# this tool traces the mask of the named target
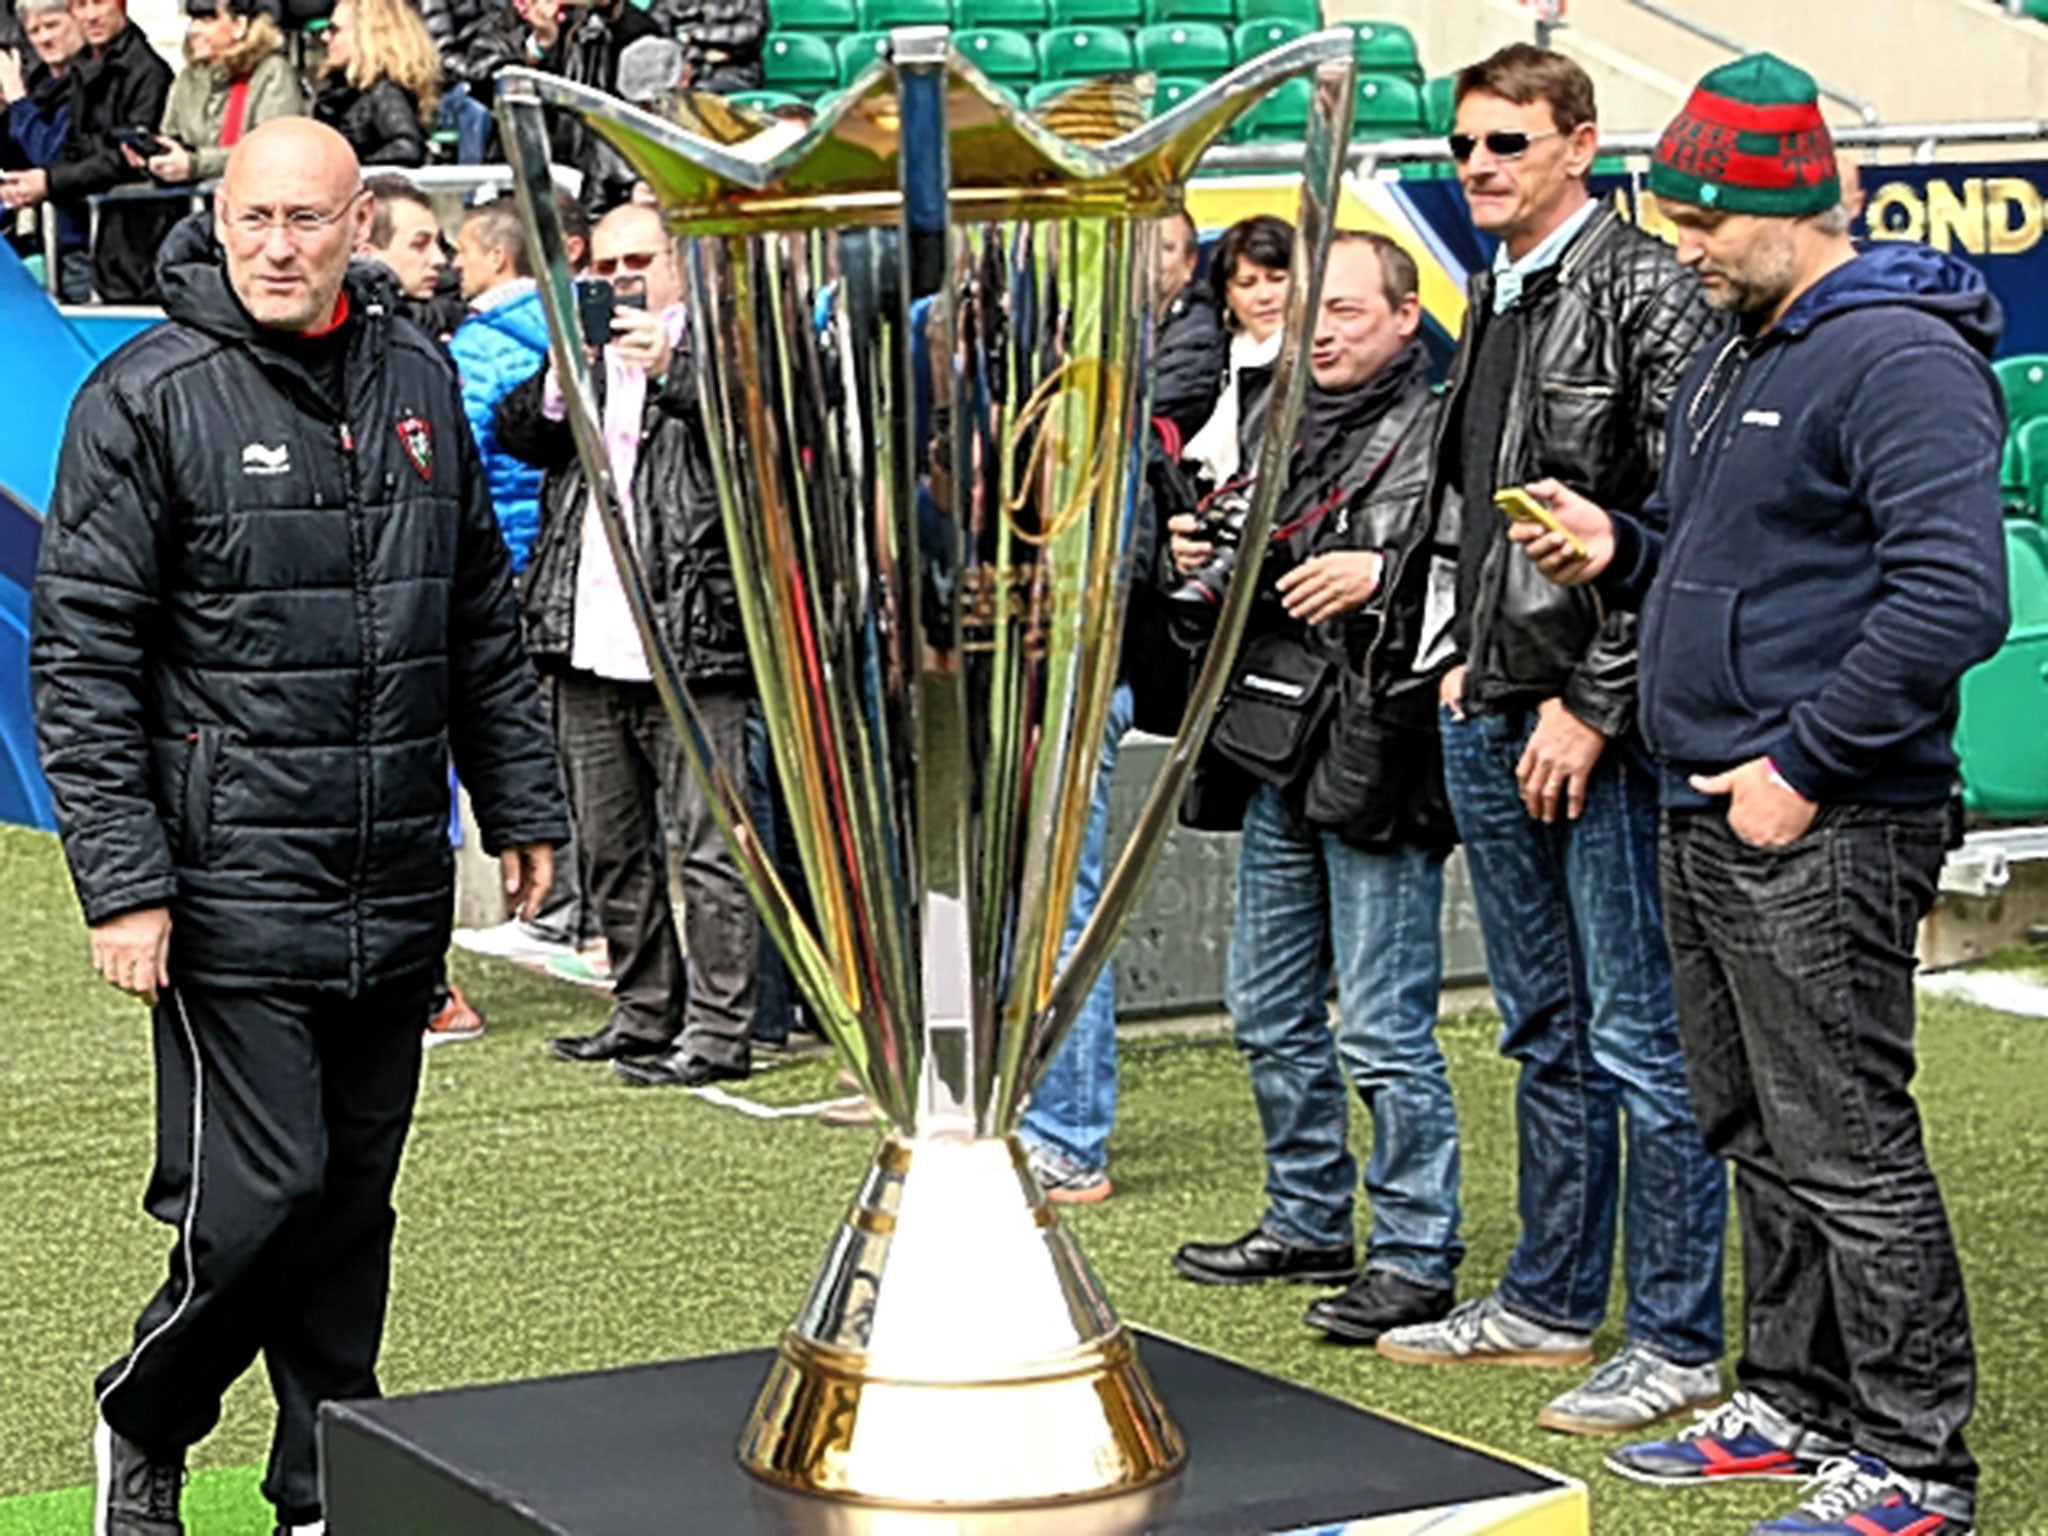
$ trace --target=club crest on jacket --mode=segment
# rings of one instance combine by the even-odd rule
[[[431,483],[434,453],[432,431],[430,423],[418,414],[407,414],[396,423],[396,430],[407,456],[423,480]]]

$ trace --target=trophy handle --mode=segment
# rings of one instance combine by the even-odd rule
[[[1258,475],[1240,546],[1242,552],[1220,608],[1218,621],[1178,732],[1094,912],[1058,974],[1033,1029],[1031,1057],[1020,1081],[1034,1082],[1107,961],[1123,925],[1158,856],[1226,683],[1253,599],[1284,477],[1266,472]],[[1315,70],[1312,115],[1304,146],[1304,166],[1285,326],[1256,463],[1284,466],[1305,397],[1308,372],[1302,361],[1320,303],[1320,292],[1341,186],[1344,156],[1352,121],[1356,64],[1348,51],[1343,58],[1320,64]]]
[[[543,105],[527,81],[507,79],[499,89],[496,109],[503,137],[510,150],[519,205],[539,259],[539,290],[548,321],[552,362],[563,391],[568,422],[658,694],[676,729],[682,751],[736,857],[770,938],[778,944],[808,999],[828,1015],[822,1021],[836,1040],[857,1040],[858,1002],[782,880],[770,851],[748,814],[746,785],[734,782],[708,748],[702,724],[670,650],[660,634],[645,575],[628,531],[603,438],[595,384],[580,342],[581,331],[562,229],[553,197],[549,147]]]

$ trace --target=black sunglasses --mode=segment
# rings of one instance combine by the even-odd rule
[[[1498,130],[1479,137],[1467,134],[1450,134],[1448,141],[1452,156],[1460,164],[1467,162],[1482,140],[1489,152],[1495,159],[1514,159],[1524,155],[1535,140],[1559,135],[1560,130],[1546,130],[1533,133],[1516,130]]]

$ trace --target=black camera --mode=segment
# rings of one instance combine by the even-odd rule
[[[1213,545],[1212,556],[1170,591],[1168,600],[1189,610],[1183,617],[1190,619],[1204,613],[1212,620],[1219,607],[1239,558],[1243,532],[1250,510],[1249,486],[1226,486],[1204,501],[1195,514],[1198,524],[1197,537]]]

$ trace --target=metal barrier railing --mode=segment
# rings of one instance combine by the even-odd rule
[[[1991,121],[1850,125],[1833,130],[1834,143],[1849,148],[1910,148],[1916,161],[1926,163],[1944,145],[2048,142],[2048,120],[2010,119]],[[365,167],[365,175],[395,170],[429,193],[454,193],[468,199],[484,189],[510,189],[513,175],[508,165],[492,164],[412,167]],[[1381,166],[1450,162],[1449,146],[1441,136],[1354,142],[1349,151],[1348,167],[1352,175],[1371,177]],[[1255,173],[1300,172],[1304,162],[1300,144],[1264,143],[1215,145],[1203,158],[1203,169]],[[101,210],[109,202],[187,200],[194,210],[204,207],[215,182],[185,188],[123,187],[88,199],[90,240],[96,241]],[[1604,134],[1599,151],[1604,155],[1649,156],[1660,135],[1648,130]],[[42,220],[45,255],[45,284],[54,299],[60,295],[57,221],[53,215]],[[574,194],[581,179],[573,168],[555,166],[556,182]]]
[[[460,194],[466,201],[481,191],[495,189],[509,194],[513,181],[511,167],[503,164],[414,166],[363,166],[363,174],[400,173],[426,193]],[[126,185],[87,198],[87,251],[97,248],[101,218],[107,205],[184,202],[192,213],[205,208],[218,182],[211,181],[176,187],[147,184]],[[52,207],[45,204],[40,221],[45,267],[44,286],[53,298],[61,298],[61,259],[59,222]],[[580,173],[570,167],[554,166],[556,182],[574,193],[580,186]]]
[[[1931,160],[1934,150],[1944,145],[2041,142],[2048,139],[2048,121],[2037,119],[2010,119],[1980,122],[1845,126],[1832,131],[1836,146],[1854,148],[1909,147],[1922,162]],[[1348,153],[1348,168],[1353,175],[1371,176],[1381,165],[1415,163],[1450,163],[1449,145],[1443,137],[1426,137],[1354,142]],[[1216,145],[1203,157],[1202,168],[1249,172],[1301,170],[1302,146],[1280,143]],[[1661,135],[1653,130],[1602,134],[1599,154],[1647,157],[1655,148]]]

